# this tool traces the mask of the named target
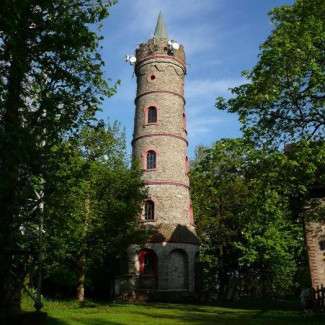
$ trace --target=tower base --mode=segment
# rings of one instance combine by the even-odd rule
[[[128,248],[128,274],[116,278],[115,283],[115,296],[128,301],[169,301],[177,302],[192,301],[195,299],[196,283],[196,277],[198,266],[198,244],[196,236],[190,231],[186,230],[188,233],[186,239],[192,239],[187,242],[170,242],[166,241],[158,242],[148,242],[142,247],[138,245],[133,245]],[[158,238],[154,236],[151,238]]]

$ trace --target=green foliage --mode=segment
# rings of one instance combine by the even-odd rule
[[[46,195],[45,213],[46,219],[45,223],[47,250],[47,273],[50,278],[58,269],[69,270],[73,273],[77,272],[79,256],[85,256],[86,269],[96,269],[91,272],[95,279],[105,268],[106,284],[110,282],[115,271],[118,257],[125,252],[129,245],[137,241],[141,241],[144,236],[138,224],[137,216],[140,212],[145,193],[140,170],[135,166],[129,167],[125,154],[125,144],[124,135],[120,130],[118,124],[114,123],[113,126],[106,126],[102,121],[96,125],[84,127],[77,138],[71,139],[64,144],[61,150],[68,151],[70,155],[62,155],[57,172],[48,184]],[[87,279],[89,286],[92,279]],[[54,164],[59,164],[56,159]]]
[[[198,231],[202,244],[201,251],[206,289],[214,288],[220,297],[231,298],[242,295],[278,295],[287,294],[294,290],[297,271],[302,272],[301,265],[305,265],[304,254],[304,237],[302,223],[301,207],[308,197],[309,186],[315,182],[315,171],[325,164],[322,160],[325,151],[323,145],[302,143],[294,150],[287,154],[277,151],[268,151],[256,148],[242,139],[226,140],[217,141],[212,148],[201,149],[199,158],[194,162],[191,174],[192,196]]]
[[[51,160],[62,152],[56,150],[63,138],[78,130],[82,124],[92,119],[106,97],[115,93],[115,86],[111,88],[103,77],[103,62],[99,50],[101,38],[97,30],[93,30],[90,25],[99,25],[107,15],[111,2],[104,0],[93,1],[89,0],[5,0],[0,2],[0,181],[0,207],[1,213],[0,246],[2,250],[0,257],[0,291],[1,298],[0,307],[6,310],[18,305],[20,290],[24,276],[28,255],[35,252],[35,236],[31,233],[32,238],[21,234],[20,228],[33,229],[33,233],[39,221],[39,205],[42,194],[44,181],[49,181],[51,173],[57,171],[48,169]]]
[[[286,5],[272,10],[270,14],[274,29],[266,41],[262,44],[258,62],[252,70],[244,72],[243,75],[248,79],[248,83],[232,89],[233,98],[227,101],[219,96],[216,106],[220,109],[225,109],[239,114],[243,131],[257,141],[275,144],[293,142],[303,139],[315,140],[324,139],[325,131],[325,46],[325,4],[323,0],[296,0],[293,5]]]
[[[325,2],[320,0],[297,0],[292,4],[273,9],[270,14],[274,28],[271,34],[261,46],[258,63],[249,71],[242,72],[248,83],[231,89],[233,97],[228,100],[218,97],[216,103],[216,108],[239,114],[245,138],[264,148],[278,148],[289,143],[293,144],[285,147],[286,154],[275,151],[256,150],[247,154],[249,162],[242,177],[248,193],[241,213],[236,216],[241,217],[245,216],[242,227],[241,237],[234,246],[239,252],[238,266],[250,274],[252,280],[260,283],[259,290],[265,291],[266,284],[273,292],[286,293],[297,278],[302,286],[301,270],[307,268],[304,258],[303,225],[305,221],[324,219],[324,205],[320,204],[319,192],[325,182],[324,176],[325,96]]]

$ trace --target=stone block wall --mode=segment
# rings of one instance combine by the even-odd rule
[[[311,272],[312,287],[316,289],[318,287],[322,285],[325,286],[325,248],[322,249],[322,242],[325,241],[325,222],[310,222],[306,224],[306,238],[309,261],[310,274]]]
[[[161,243],[146,243],[145,248],[153,250],[156,254],[158,258],[158,275],[157,279],[158,283],[157,291],[186,291],[193,292],[195,289],[195,262],[197,258],[198,250],[198,246],[196,245],[184,243],[172,243],[165,242]],[[138,257],[138,253],[142,248],[136,244],[130,247],[128,252],[129,256],[130,269],[134,277],[141,277]]]

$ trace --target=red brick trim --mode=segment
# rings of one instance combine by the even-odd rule
[[[188,145],[188,140],[183,137],[176,134],[170,133],[152,133],[154,134],[150,134],[139,136],[133,139],[131,143],[132,145],[138,140],[142,138],[158,136],[162,136],[173,137],[179,139],[183,141]]]
[[[165,93],[174,95],[180,97],[183,101],[185,106],[186,102],[186,101],[183,95],[180,94],[175,92],[164,90],[166,91],[162,90],[157,90],[155,91],[151,91],[145,92],[137,96],[136,96],[135,100],[135,104],[136,104],[139,98],[146,95],[154,93]]]
[[[167,59],[168,61],[169,62],[174,64],[176,63],[170,62],[170,61],[174,60],[180,64],[182,64],[181,65],[185,73],[186,71],[185,62],[179,59],[174,56],[162,55],[152,55],[148,56],[138,62],[137,61],[136,68],[142,64],[142,63],[152,59]]]
[[[168,180],[144,180],[144,183],[147,185],[172,185],[184,187],[188,189],[190,189],[190,187],[186,184],[180,182]]]

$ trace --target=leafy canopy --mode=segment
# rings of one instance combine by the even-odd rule
[[[117,258],[124,254],[131,243],[140,242],[144,237],[138,222],[138,215],[141,211],[143,199],[145,198],[145,190],[140,171],[136,166],[129,166],[125,151],[125,141],[124,134],[117,123],[109,126],[100,121],[97,125],[83,127],[78,138],[68,140],[60,146],[62,151],[70,153],[62,156],[51,163],[59,164],[51,180],[46,185],[45,222],[46,266],[46,277],[48,281],[66,289],[77,284],[76,275],[81,256],[82,257],[87,281],[87,285],[98,277],[102,273],[106,274],[105,283],[110,283],[107,279],[112,278],[116,270]],[[59,274],[70,274],[70,283],[54,279]],[[60,290],[59,294],[64,294],[64,290]],[[92,275],[88,277],[90,268]]]
[[[242,74],[249,80],[246,84],[230,89],[234,97],[228,100],[218,97],[216,104],[217,108],[238,113],[242,126],[243,131],[259,143],[266,143],[277,145],[284,142],[291,143],[303,139],[315,140],[324,139],[325,133],[325,16],[325,2],[321,0],[296,0],[293,5],[286,5],[272,10],[270,14],[274,29],[270,36],[260,47],[259,61],[254,68]]]
[[[19,297],[24,276],[27,257],[26,252],[21,253],[23,242],[20,229],[21,225],[28,223],[37,223],[39,219],[39,207],[43,185],[55,171],[49,169],[49,162],[60,152],[55,150],[64,138],[78,131],[81,126],[93,118],[106,96],[112,95],[115,91],[102,76],[104,63],[99,52],[101,37],[98,30],[90,27],[95,25],[99,26],[103,19],[108,16],[110,6],[115,1],[100,0],[2,0],[0,4],[0,207],[1,214],[0,246],[4,253],[0,254],[0,294],[0,309],[6,310],[19,309]]]
[[[308,190],[308,179],[313,183],[316,166],[307,161],[305,165],[294,160],[294,152],[290,158],[281,152],[258,149],[252,144],[242,139],[225,139],[216,142],[211,148],[201,149],[191,171],[192,197],[198,231],[201,241],[201,259],[203,267],[203,285],[210,295],[214,293],[221,297],[230,299],[242,295],[268,295],[290,293],[294,288],[294,282],[300,262],[304,245],[302,227],[295,210],[291,209],[292,196],[305,195]],[[319,150],[318,149],[298,150],[298,156],[305,159]]]

